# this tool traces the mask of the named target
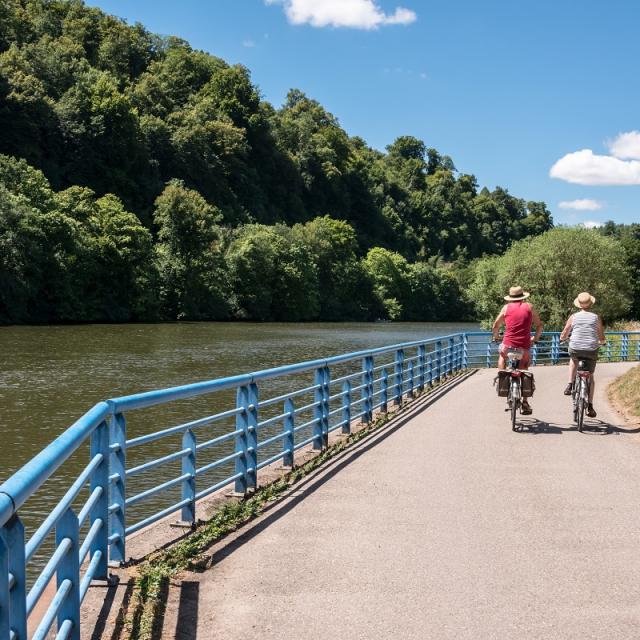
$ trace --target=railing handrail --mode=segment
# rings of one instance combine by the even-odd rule
[[[24,503],[55,471],[76,449],[107,416],[120,412],[145,408],[172,401],[186,399],[271,378],[290,375],[366,357],[387,353],[424,344],[431,344],[464,335],[470,337],[491,335],[491,331],[466,331],[428,339],[404,342],[386,346],[276,367],[239,375],[232,376],[112,398],[98,403],[21,468],[0,485],[0,526],[4,525],[8,520]],[[640,331],[607,331],[606,335],[639,335]],[[559,335],[561,331],[545,331],[542,335]]]
[[[636,335],[640,334],[640,330],[618,331],[609,331],[605,331],[605,335]],[[482,330],[480,331],[470,331],[464,332],[464,335],[469,336],[480,336],[491,335],[493,331],[487,330]],[[547,331],[543,331],[542,335],[560,335],[562,332],[558,330],[551,330]]]
[[[232,376],[112,398],[98,403],[21,468],[0,485],[0,526],[4,525],[8,520],[75,450],[107,416],[120,412],[145,408],[172,401],[186,399],[271,378],[290,375],[366,357],[387,353],[424,344],[430,344],[462,336],[470,337],[491,335],[491,331],[469,331],[455,333],[428,339],[404,342],[386,346],[276,367],[239,375]],[[640,331],[607,331],[606,335],[638,335]],[[559,335],[561,331],[545,331],[542,335]]]
[[[0,487],[0,527],[4,525],[25,502],[74,452],[91,434],[96,427],[110,414],[110,406],[105,402],[100,402],[95,405],[33,458],[6,480]]]
[[[231,377],[220,378],[187,385],[181,385],[164,389],[118,397],[107,400],[112,409],[112,413],[144,408],[171,401],[191,398],[211,392],[253,383],[262,380],[304,372],[324,366],[328,366],[366,357],[373,356],[421,345],[433,343],[464,335],[464,331],[425,340],[412,341],[324,358],[286,365]]]

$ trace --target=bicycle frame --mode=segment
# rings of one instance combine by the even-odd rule
[[[521,406],[522,402],[521,384],[522,372],[519,368],[520,362],[522,355],[522,350],[515,349],[507,353],[509,364],[510,381],[508,397],[508,401],[511,418],[512,430],[516,432],[517,413]]]

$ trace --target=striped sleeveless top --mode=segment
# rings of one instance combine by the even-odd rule
[[[597,328],[597,322],[598,318],[597,314],[587,311],[582,310],[577,312],[573,315],[571,334],[569,344],[569,348],[573,350],[578,350],[593,351],[599,348]]]

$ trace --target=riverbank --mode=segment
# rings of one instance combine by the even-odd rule
[[[626,373],[616,380],[609,386],[608,391],[609,400],[615,408],[629,419],[634,421],[640,419],[640,366],[637,366]]]

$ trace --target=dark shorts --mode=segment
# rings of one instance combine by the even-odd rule
[[[584,361],[585,365],[585,369],[592,373],[594,373],[598,356],[598,349],[592,351],[588,350],[579,350],[569,349],[569,354],[572,360],[576,361],[580,360]]]

